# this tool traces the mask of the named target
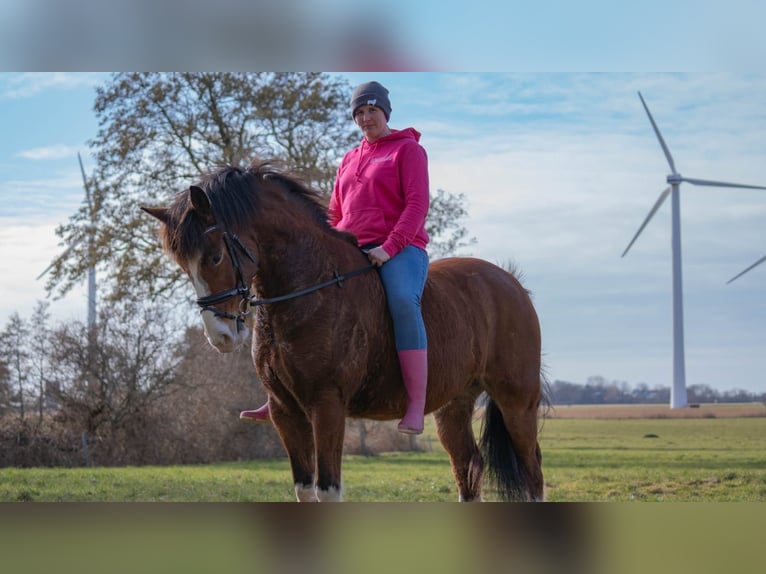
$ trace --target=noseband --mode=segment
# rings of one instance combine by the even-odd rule
[[[249,287],[242,270],[240,252],[253,263],[257,263],[255,257],[236,235],[232,235],[224,231],[222,235],[227,252],[235,273],[236,281],[236,286],[230,289],[211,294],[197,299],[196,303],[200,308],[200,312],[209,311],[215,316],[237,321],[238,330],[245,317],[249,314],[252,306],[260,306],[288,300],[302,296],[335,284],[341,287],[344,280],[363,273],[376,267],[372,263],[344,274],[333,273],[333,278],[322,283],[287,294],[268,298],[259,299],[250,293]],[[227,301],[236,296],[241,296],[238,315],[234,315],[217,309],[213,306]],[[217,226],[213,226],[205,231],[205,233],[214,230]]]

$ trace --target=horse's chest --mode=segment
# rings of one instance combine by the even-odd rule
[[[254,331],[253,358],[258,370],[271,372],[282,386],[294,388],[311,373],[321,369],[324,362],[321,357],[322,353],[317,352],[317,346],[309,340],[298,340],[294,335],[275,329],[270,325],[264,325]]]

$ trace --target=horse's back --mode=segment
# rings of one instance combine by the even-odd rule
[[[437,260],[430,265],[428,278],[423,297],[424,312],[427,321],[456,319],[461,318],[465,321],[485,324],[489,327],[506,327],[529,336],[539,333],[539,325],[536,313],[528,292],[513,273],[487,261],[475,258],[457,257]]]
[[[486,261],[474,258],[448,258],[432,262],[422,301],[424,317],[428,333],[429,357],[440,364],[439,370],[448,378],[453,372],[462,377],[482,379],[488,377],[516,379],[530,379],[539,377],[541,344],[539,321],[529,294],[513,273]]]

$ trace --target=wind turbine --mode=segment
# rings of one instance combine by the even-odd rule
[[[766,256],[764,256],[748,267],[727,281],[727,285],[732,282],[746,273],[765,261],[766,261]]]
[[[679,189],[682,182],[703,186],[761,189],[766,189],[766,187],[714,181],[683,177],[676,170],[673,158],[640,92],[637,92],[662,148],[671,170],[666,180],[669,186],[663,191],[623,253],[624,257],[643,230],[668,196],[671,195],[672,223],[671,241],[672,253],[673,301],[673,385],[671,389],[670,408],[680,408],[687,406],[687,398],[685,374],[682,279],[680,217],[680,204]]]
[[[88,269],[88,304],[87,323],[89,332],[93,332],[96,322],[96,277],[95,268],[92,264]],[[88,228],[88,241],[92,244],[93,231],[95,228],[95,214],[90,189],[79,151],[78,154],[78,160],[83,181],[89,214],[90,224]],[[44,276],[47,272],[61,261],[66,259],[70,252],[82,241],[82,237],[69,245],[65,251],[57,258],[41,273],[37,277],[38,280]]]

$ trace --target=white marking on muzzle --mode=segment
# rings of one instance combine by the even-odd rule
[[[235,320],[217,316],[209,311],[202,311],[201,315],[205,335],[209,343],[220,352],[225,353],[232,352],[241,346],[246,340],[249,334],[249,327]],[[211,294],[209,287],[201,277],[199,271],[199,257],[189,262],[189,274],[196,293],[199,298],[207,296]]]

